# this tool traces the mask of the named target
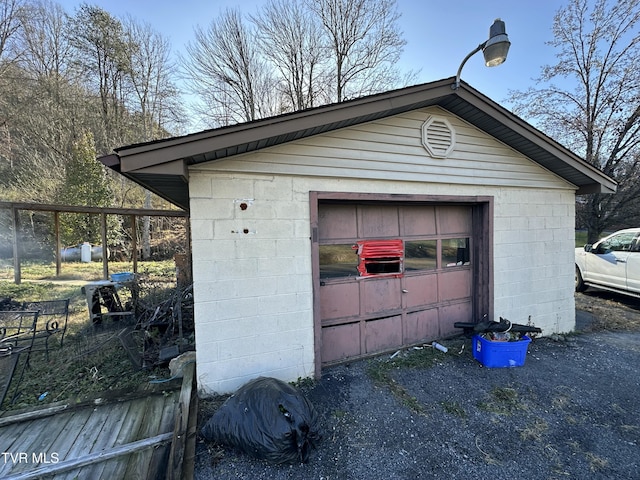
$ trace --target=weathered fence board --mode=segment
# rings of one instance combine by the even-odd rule
[[[0,463],[0,478],[25,480],[44,476],[55,479],[90,478],[126,479],[133,478],[154,478],[164,475],[167,469],[170,445],[173,441],[177,406],[180,401],[180,393],[175,382],[166,386],[166,391],[162,393],[158,388],[152,393],[147,392],[143,396],[75,405],[56,405],[37,411],[22,413],[12,416],[5,412],[0,420],[0,450],[15,455]]]

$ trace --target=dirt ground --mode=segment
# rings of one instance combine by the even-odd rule
[[[405,350],[394,357],[384,355],[326,369],[320,381],[306,382],[298,387],[321,414],[323,438],[306,464],[272,465],[228,448],[198,440],[195,479],[314,479],[321,480],[398,479],[638,479],[640,474],[640,318],[640,300],[591,291],[576,295],[577,333],[532,341],[523,367],[489,370],[472,358],[471,340],[463,337],[441,342],[450,348],[446,354],[431,348]],[[225,399],[221,397],[200,401],[200,426],[206,422]]]

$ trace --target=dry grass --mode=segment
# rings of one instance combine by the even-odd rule
[[[596,472],[600,471],[604,469],[608,466],[608,460],[598,455],[589,452],[586,454],[586,458],[589,464],[590,470],[592,472]]]
[[[464,419],[468,416],[466,412],[459,402],[453,401],[445,401],[440,403],[441,407],[447,413],[451,415],[457,416]]]
[[[511,415],[528,408],[517,390],[509,386],[502,386],[500,387],[494,387],[488,394],[485,399],[479,402],[478,407],[482,410],[493,413],[503,415]]]
[[[62,262],[61,267],[61,274],[57,277],[55,263],[48,263],[23,261],[20,268],[22,280],[53,281],[68,281],[72,280],[83,281],[95,281],[103,278],[103,267],[102,262]],[[163,279],[175,277],[175,264],[172,259],[163,261],[138,261],[137,266],[138,273],[153,281],[159,281]],[[14,271],[13,264],[8,260],[0,260],[0,280],[14,281]],[[109,273],[124,272],[133,272],[133,264],[129,262],[109,262]]]
[[[548,423],[542,419],[535,419],[534,421],[523,428],[520,432],[520,436],[522,440],[526,440],[541,441],[545,433],[548,431],[549,427]]]
[[[12,410],[64,400],[73,400],[117,390],[133,391],[145,386],[151,380],[169,377],[169,371],[165,368],[142,370],[135,368],[117,335],[126,326],[121,322],[107,321],[99,330],[90,323],[87,302],[79,284],[49,283],[42,281],[25,281],[19,285],[0,279],[0,298],[10,298],[18,302],[70,298],[70,312],[67,331],[61,348],[59,334],[51,336],[48,361],[42,348],[37,348],[32,353],[23,379],[16,388],[15,376],[2,408]]]
[[[427,413],[424,405],[408,392],[406,388],[396,381],[393,377],[393,371],[406,368],[419,369],[427,369],[440,362],[447,361],[448,357],[430,346],[430,345],[423,346],[397,352],[389,358],[382,356],[372,359],[367,370],[369,377],[380,386],[384,386],[389,389],[394,396],[406,406],[417,414],[424,415]],[[453,351],[460,345],[454,345],[456,342],[451,342]]]
[[[579,293],[575,294],[576,308],[592,314],[594,319],[589,328],[592,331],[640,331],[640,315],[637,314],[640,310],[640,299],[608,292],[591,289],[584,293]]]

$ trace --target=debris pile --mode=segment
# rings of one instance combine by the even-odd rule
[[[134,328],[127,329],[121,333],[120,338],[135,364],[143,368],[151,368],[167,364],[172,359],[187,351],[195,350],[195,332],[192,285],[182,289],[176,289],[169,298],[159,303],[150,303],[141,298],[137,300],[134,308],[136,323]]]
[[[15,301],[10,298],[0,298],[0,311],[9,311],[20,310],[22,307],[22,303],[18,302]]]
[[[484,320],[480,322],[476,323],[458,322],[454,323],[454,327],[463,329],[465,335],[469,336],[476,335],[480,336],[488,340],[495,341],[511,341],[509,342],[520,341],[527,334],[537,334],[542,333],[541,329],[532,325],[530,319],[527,325],[513,323],[507,319],[500,317],[499,321]]]

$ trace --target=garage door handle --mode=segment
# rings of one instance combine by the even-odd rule
[[[408,290],[404,289],[402,289],[402,293],[408,293]]]

